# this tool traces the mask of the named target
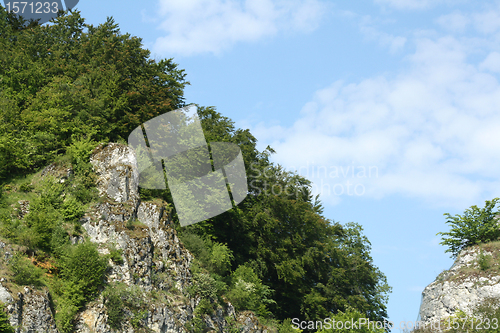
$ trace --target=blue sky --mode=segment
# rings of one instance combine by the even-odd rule
[[[388,306],[389,319],[395,322],[417,319],[422,289],[453,262],[435,233],[448,230],[443,213],[459,214],[472,205],[484,206],[484,201],[499,196],[500,100],[500,1],[437,0],[368,0],[362,1],[280,0],[182,0],[108,1],[81,0],[76,7],[88,23],[99,24],[112,15],[123,31],[140,37],[155,59],[173,58],[186,72],[191,85],[185,90],[187,102],[216,107],[218,111],[234,120],[239,128],[249,128],[259,141],[260,150],[269,145],[276,150],[275,161],[312,179],[325,207],[325,216],[341,223],[353,221],[361,224],[372,245],[373,262],[386,274],[393,289]]]

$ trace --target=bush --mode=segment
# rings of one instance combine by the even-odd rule
[[[59,257],[64,254],[65,247],[69,244],[69,239],[68,234],[64,228],[60,225],[57,225],[53,230],[51,238],[50,243],[51,252],[56,256]]]
[[[57,210],[61,207],[63,186],[52,177],[46,177],[41,182],[38,189],[39,195],[30,204],[30,211],[25,218],[26,224],[29,229],[22,236],[23,244],[31,248],[40,249],[47,252],[52,252],[52,246],[51,241],[54,230],[63,222],[60,212]]]
[[[85,211],[85,207],[78,199],[73,196],[67,196],[65,200],[63,202],[61,206],[60,211],[64,220],[69,221],[76,221],[81,217],[82,217]]]
[[[67,148],[67,153],[71,158],[71,162],[77,174],[84,174],[92,172],[92,167],[90,163],[90,156],[93,150],[97,147],[98,143],[91,138],[98,132],[94,128],[89,134],[83,135],[72,135],[72,143]]]
[[[9,265],[11,270],[13,274],[13,282],[19,285],[26,285],[41,286],[45,283],[42,282],[43,270],[35,266],[26,258],[18,254],[17,254],[10,260]]]
[[[60,290],[61,295],[58,304],[58,309],[56,316],[59,326],[63,332],[72,332],[74,325],[74,317],[87,300],[91,299],[103,284],[104,273],[107,266],[106,259],[100,256],[94,244],[89,242],[85,242],[69,248],[60,258],[60,262],[61,276],[63,280]]]
[[[443,214],[447,217],[447,224],[453,226],[449,232],[441,232],[436,235],[443,235],[441,244],[450,247],[444,252],[451,252],[453,257],[457,256],[461,250],[474,245],[485,243],[497,240],[500,236],[500,229],[498,226],[498,221],[495,217],[500,213],[500,211],[495,209],[496,205],[500,198],[496,198],[490,201],[486,201],[485,208],[479,208],[476,206],[472,206],[464,212],[463,216],[457,214],[453,217],[447,213]]]
[[[7,313],[5,307],[5,306],[1,301],[0,303],[0,332],[5,333],[15,333],[15,330],[10,324]]]
[[[33,186],[29,183],[24,183],[19,186],[19,190],[22,192],[26,192],[25,193],[29,192],[33,190]]]
[[[186,247],[195,257],[201,265],[211,273],[223,276],[231,269],[231,263],[234,258],[233,254],[226,244],[215,242],[189,231],[184,231],[178,234],[181,240]]]
[[[124,316],[123,306],[124,306],[123,302],[119,294],[115,293],[110,293],[106,298],[106,302],[105,304],[107,308],[108,319],[108,323],[112,329],[119,329]]]
[[[112,246],[108,248],[110,252],[109,257],[114,263],[120,265],[124,263],[124,261],[122,255],[123,251],[120,249],[116,249],[116,247]]]
[[[193,281],[192,285],[188,287],[188,293],[192,296],[196,295],[202,298],[209,298],[216,299],[218,292],[217,282],[210,274],[202,272],[193,273]]]
[[[294,328],[294,327],[292,324],[292,320],[289,318],[284,320],[283,321],[278,327],[278,333],[301,333],[302,331],[302,330]]]
[[[227,296],[237,311],[246,310],[251,310],[255,312],[260,316],[267,317],[272,313],[267,309],[267,305],[275,303],[275,301],[268,297],[274,292],[268,286],[264,285],[252,268],[245,265],[240,265],[235,272],[231,275],[231,287]]]
[[[102,294],[104,298],[108,316],[108,324],[115,329],[120,329],[125,313],[124,309],[128,309],[133,313],[133,317],[130,319],[132,326],[136,328],[141,326],[141,321],[144,319],[147,312],[144,308],[145,304],[143,297],[143,290],[138,286],[132,286],[128,287],[123,283],[115,283],[107,286],[106,290]]]
[[[491,256],[489,255],[484,254],[484,252],[485,251],[481,250],[478,256],[478,262],[481,270],[485,271],[491,267]]]
[[[200,236],[194,233],[187,231],[183,231],[178,233],[179,237],[184,245],[194,256],[201,264],[205,267],[209,266],[210,258],[210,246],[206,243],[210,243]]]
[[[62,295],[58,304],[58,309],[56,312],[56,319],[58,323],[58,328],[65,333],[69,333],[73,331],[74,325],[74,318],[78,311],[84,303],[86,298],[83,290],[83,286],[79,284],[72,281],[64,281],[62,289]]]
[[[61,261],[61,274],[64,279],[65,280],[81,286],[81,290],[86,299],[90,299],[104,283],[103,277],[107,266],[105,258],[100,256],[94,244],[89,242],[79,244],[73,248],[70,248],[67,253],[63,257]]]
[[[231,262],[234,258],[231,250],[227,246],[227,245],[215,242],[212,247],[211,251],[210,262],[210,270],[213,272],[222,276],[228,271],[229,271],[231,266]]]

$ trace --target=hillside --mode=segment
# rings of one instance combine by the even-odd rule
[[[433,282],[426,287],[422,293],[422,300],[419,313],[420,327],[414,332],[436,332],[440,331],[453,332],[498,332],[500,317],[500,230],[498,226],[499,212],[496,206],[500,199],[496,198],[487,202],[484,208],[473,206],[466,210],[463,215],[452,216],[445,214],[451,227],[450,231],[438,233],[443,236],[441,244],[448,246],[447,252],[451,252],[455,260],[451,268],[440,273]]]

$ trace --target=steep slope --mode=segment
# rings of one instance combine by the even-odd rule
[[[422,327],[434,325],[441,321],[441,327],[447,327],[449,317],[454,316],[477,316],[479,307],[499,304],[500,300],[500,242],[492,242],[466,248],[460,252],[451,268],[442,272],[436,279],[424,289],[419,314]]]
[[[106,288],[77,315],[74,332],[186,332],[201,329],[218,332],[225,332],[235,328],[245,332],[267,332],[251,312],[237,315],[230,303],[220,304],[214,299],[210,300],[212,307],[208,309],[200,307],[201,297],[188,292],[193,283],[190,268],[193,257],[180,241],[171,225],[169,205],[161,201],[143,202],[139,199],[137,165],[133,151],[127,146],[119,144],[109,144],[96,148],[91,158],[97,178],[97,188],[99,192],[99,201],[87,210],[80,223],[85,232],[70,239],[72,243],[90,241],[98,245],[98,251],[102,254],[108,254],[109,259],[106,275]],[[0,282],[0,301],[6,303],[11,323],[20,332],[59,332],[54,319],[54,305],[47,288],[31,286],[19,287],[2,278]],[[52,164],[42,172],[42,177],[48,175],[56,176],[56,181],[65,182],[72,172],[64,165]],[[4,268],[16,251],[23,249],[5,241],[0,243],[0,269]],[[29,210],[29,202],[24,202],[25,210]]]

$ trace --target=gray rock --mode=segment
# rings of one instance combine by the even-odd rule
[[[139,200],[138,187],[139,175],[137,167],[137,163],[135,155],[132,149],[125,145],[111,143],[106,146],[99,146],[91,157],[91,162],[98,177],[97,182],[98,189],[101,196],[106,196],[115,202],[120,203],[129,201],[136,202]]]
[[[419,314],[420,319],[424,325],[430,325],[453,315],[459,310],[464,311],[467,315],[471,315],[474,309],[488,299],[500,299],[500,276],[492,275],[485,272],[482,274],[474,274],[481,271],[478,262],[479,247],[473,247],[461,251],[450,269],[440,274],[435,281],[430,284],[424,289]],[[468,273],[464,273],[464,268],[469,268]],[[484,255],[491,255],[491,253],[485,251]],[[480,276],[485,274],[488,276]]]
[[[4,303],[5,304],[9,304],[13,302],[14,300],[8,290],[1,284],[0,285],[0,302]]]
[[[166,203],[159,201],[141,203],[138,192],[138,171],[134,153],[128,146],[117,144],[97,147],[90,159],[97,176],[97,186],[100,196],[99,203],[89,208],[80,222],[90,241],[96,243],[101,254],[109,254],[111,250],[118,249],[122,251],[123,262],[113,262],[110,258],[107,276],[107,283],[121,283],[140,300],[142,314],[141,325],[153,332],[164,333],[178,333],[187,332],[186,324],[196,316],[195,310],[200,302],[200,298],[190,298],[185,291],[190,286],[192,278],[190,268],[193,257],[180,241],[170,219],[170,209]],[[27,288],[15,298],[0,283],[0,300],[5,300],[8,306],[11,324],[20,326],[16,333],[46,332],[53,333],[58,332],[50,305],[49,291]],[[104,295],[100,296],[86,305],[77,316],[74,333],[110,333],[118,331],[110,328],[108,321],[108,310]],[[229,315],[239,323],[242,332],[268,332],[250,311],[237,315],[232,305],[228,304],[225,308],[218,308],[213,315],[203,315],[202,319],[213,332],[228,332],[229,324],[224,318]],[[139,315],[124,307],[124,315],[119,332],[135,332],[131,319]],[[55,164],[45,169],[44,174],[68,175],[68,169],[59,170]],[[72,244],[85,241],[84,237],[76,236],[71,239]],[[0,249],[6,252],[7,246],[0,242]]]
[[[16,333],[59,333],[54,319],[54,315],[50,306],[50,296],[47,290],[35,290],[26,286],[23,292],[18,294],[17,300],[6,307],[10,316],[9,320],[12,326],[17,327]]]

